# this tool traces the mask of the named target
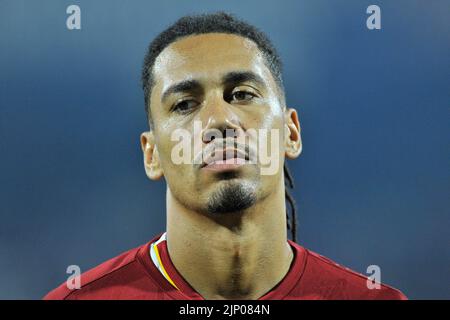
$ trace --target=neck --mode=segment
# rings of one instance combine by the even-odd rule
[[[293,253],[287,241],[284,184],[280,183],[276,191],[243,212],[239,213],[231,213],[216,217],[207,216],[190,210],[181,205],[173,196],[169,188],[167,190],[167,244],[170,257],[177,270],[190,285],[205,299],[258,299],[278,284],[288,272],[293,258]]]

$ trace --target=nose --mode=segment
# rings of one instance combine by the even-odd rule
[[[238,138],[244,134],[243,130],[239,124],[233,121],[228,119],[224,119],[223,121],[218,121],[212,117],[208,119],[206,127],[202,131],[202,135],[201,135],[203,143],[207,144],[211,142],[217,138],[221,138],[225,139],[228,138],[233,139]]]
[[[202,116],[202,127],[204,122],[206,126],[202,129],[201,138],[204,144],[212,142],[216,138],[220,137],[224,139],[229,138],[235,139],[241,137],[244,133],[240,120],[237,114],[232,110],[232,106],[227,103],[223,98],[212,100],[209,105],[204,105],[204,112]]]

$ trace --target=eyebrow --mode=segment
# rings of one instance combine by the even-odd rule
[[[225,85],[229,85],[246,82],[253,82],[259,86],[266,88],[266,86],[265,82],[262,77],[250,71],[233,71],[235,72],[230,72],[225,75],[222,80],[222,84]]]
[[[175,84],[169,87],[163,94],[161,100],[163,103],[168,97],[168,96],[175,93],[192,91],[197,90],[201,88],[201,85],[199,81],[190,79],[191,80],[185,80]]]
[[[247,82],[253,82],[259,86],[266,88],[265,82],[262,77],[250,71],[233,71],[228,73],[222,77],[222,85],[228,86],[233,85],[240,83]],[[188,92],[198,90],[200,90],[202,86],[199,80],[192,79],[184,80],[173,85],[166,89],[162,96],[161,101],[164,102],[171,94],[183,92]]]

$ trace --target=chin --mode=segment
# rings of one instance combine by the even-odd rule
[[[257,200],[255,184],[243,181],[240,179],[232,179],[225,181],[221,181],[219,186],[214,190],[208,199],[207,208],[207,212],[210,214],[223,214],[242,211],[254,205]]]

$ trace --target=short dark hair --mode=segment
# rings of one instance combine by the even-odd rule
[[[266,34],[244,21],[237,18],[229,13],[221,12],[215,13],[183,16],[156,37],[150,44],[144,59],[142,70],[141,79],[144,93],[145,109],[151,125],[151,118],[149,100],[154,83],[153,74],[153,67],[156,59],[164,49],[172,43],[184,37],[192,35],[212,33],[223,33],[239,35],[253,41],[264,56],[266,63],[283,95],[284,89],[282,78],[282,62],[275,48]]]

